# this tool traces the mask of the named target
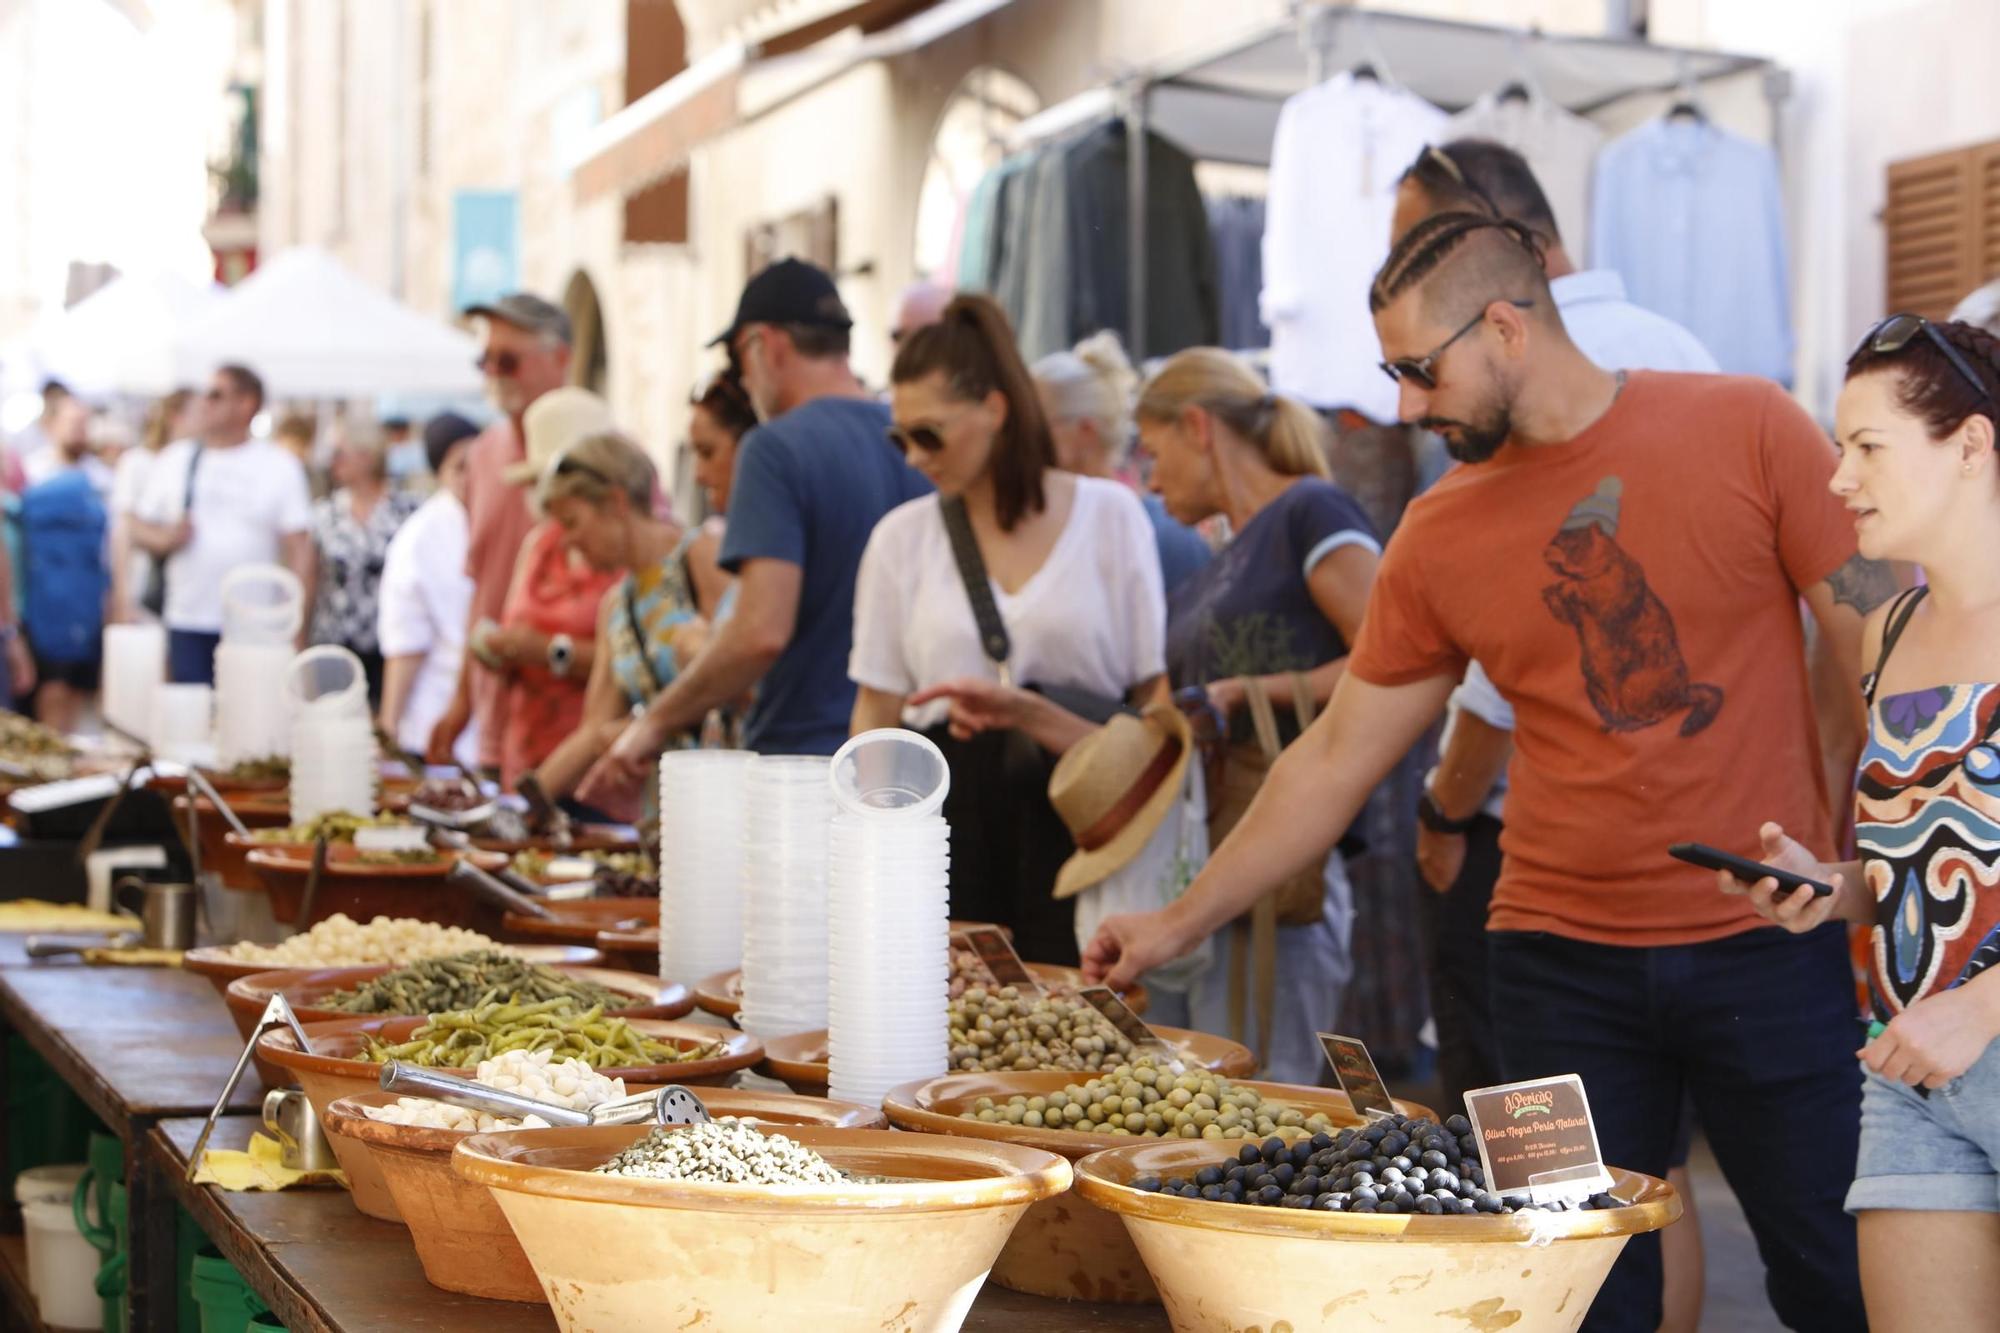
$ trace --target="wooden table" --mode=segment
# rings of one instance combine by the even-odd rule
[[[481,1299],[442,1291],[427,1283],[405,1228],[365,1217],[339,1189],[297,1189],[277,1194],[235,1193],[185,1183],[185,1163],[201,1123],[191,1119],[162,1121],[146,1140],[152,1173],[171,1185],[205,1232],[293,1333],[360,1333],[393,1328],[410,1333],[553,1333],[557,1325],[547,1307]],[[988,1283],[963,1326],[970,1333],[1122,1333],[1169,1328],[1158,1306],[1104,1306],[1055,1302],[1008,1292]],[[231,1117],[217,1130],[214,1146],[241,1148],[253,1127],[245,1117]],[[800,1322],[810,1325],[813,1311],[800,1309]]]
[[[207,979],[171,968],[89,967],[70,962],[26,962],[17,936],[0,937],[0,1021],[20,1034],[124,1144],[130,1219],[130,1304],[132,1329],[172,1328],[177,1298],[173,1194],[143,1164],[144,1137],[156,1122],[169,1117],[207,1116],[244,1046],[225,1007]],[[231,1110],[248,1111],[261,1105],[263,1091],[249,1071],[231,1101]]]

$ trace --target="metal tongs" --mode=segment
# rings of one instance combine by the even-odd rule
[[[257,1042],[266,1032],[278,1027],[288,1028],[301,1053],[311,1053],[311,1044],[291,1007],[282,994],[274,994],[265,1007],[189,1155],[185,1178],[192,1181],[199,1168],[205,1147],[250,1062]]]
[[[674,1085],[605,1102],[583,1111],[496,1089],[433,1069],[391,1061],[382,1066],[379,1083],[382,1091],[421,1097],[468,1109],[518,1119],[533,1115],[556,1127],[575,1127],[636,1124],[687,1125],[710,1123],[713,1118],[701,1100],[685,1086]]]
[[[469,860],[461,859],[447,871],[446,882],[466,888],[503,911],[540,919],[551,919],[556,915],[532,893],[533,885],[508,871],[489,872]]]

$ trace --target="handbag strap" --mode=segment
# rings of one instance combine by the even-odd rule
[[[185,481],[182,516],[191,519],[192,508],[197,471],[203,455],[204,445],[197,440],[191,457]]]
[[[940,497],[940,509],[956,563],[966,590],[977,625],[983,651],[995,665],[1003,684],[1012,685],[1011,671],[1007,665],[1011,650],[1011,641],[993,596],[991,585],[965,505],[961,497]]]
[[[1864,679],[1862,685],[1865,701],[1871,708],[1874,704],[1881,674],[1885,668],[1891,653],[1905,631],[1918,606],[1927,594],[1929,585],[1921,584],[1901,594],[1891,609],[1885,624],[1885,630],[1875,667]]]
[[[636,581],[628,578],[622,599],[628,624],[640,664],[651,686],[648,699],[666,688],[650,656],[648,641],[636,604]]]
[[[1258,743],[1268,761],[1275,762],[1283,747],[1276,721],[1275,711],[1268,692],[1258,677],[1247,675],[1239,678]]]

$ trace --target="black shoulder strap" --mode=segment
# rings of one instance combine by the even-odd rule
[[[197,440],[190,460],[185,485],[183,505],[183,516],[191,517],[196,474],[203,452],[204,445]]]
[[[636,581],[628,577],[622,600],[640,664],[652,687],[652,693],[656,695],[665,688],[651,657],[649,643],[636,604]]]
[[[963,580],[979,631],[983,650],[999,669],[1004,681],[1008,675],[1007,663],[1011,650],[1011,642],[994,600],[988,575],[963,500],[957,497],[940,497],[940,509],[959,571]]]
[[[1871,708],[1874,702],[1880,678],[1892,651],[1905,631],[1916,609],[1928,592],[1928,585],[1920,585],[1902,593],[1892,606],[1886,621],[1883,637],[1875,667],[1863,681],[1864,698]]]

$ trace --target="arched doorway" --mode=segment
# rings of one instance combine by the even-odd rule
[[[563,305],[571,320],[574,335],[571,382],[601,396],[606,396],[608,377],[608,350],[601,307],[595,285],[585,271],[579,270],[571,278],[564,292]]]
[[[972,69],[947,100],[939,120],[919,195],[913,250],[916,275],[952,284],[956,275],[947,271],[955,262],[960,223],[967,200],[980,178],[1004,157],[1007,135],[1017,124],[1040,109],[1039,98],[1023,79],[997,67],[987,66]]]

